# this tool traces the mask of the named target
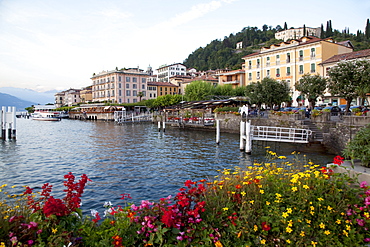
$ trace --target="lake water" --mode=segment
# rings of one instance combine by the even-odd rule
[[[219,170],[239,166],[243,167],[250,164],[255,160],[264,159],[266,151],[263,145],[253,146],[252,155],[247,155],[239,150],[239,134],[233,134],[221,133],[221,141],[218,146],[215,142],[215,133],[211,132],[173,128],[167,126],[165,133],[158,131],[156,124],[146,123],[139,123],[119,125],[112,122],[96,121],[85,121],[64,119],[59,122],[46,122],[27,119],[17,119],[17,141],[0,141],[0,185],[6,183],[10,185],[26,185],[39,190],[44,183],[49,183],[53,185],[53,191],[57,197],[62,197],[64,175],[71,171],[78,179],[84,172],[92,180],[87,186],[82,198],[84,210],[92,209],[101,210],[104,202],[109,201],[116,205],[122,203],[120,194],[127,193],[131,194],[132,202],[136,203],[146,199],[155,200],[170,195],[175,195],[185,180],[190,179],[194,180],[216,176]],[[304,144],[282,144],[270,143],[271,151],[276,151],[279,155],[292,156],[291,153]],[[323,165],[332,161],[333,155],[302,152],[315,163]]]

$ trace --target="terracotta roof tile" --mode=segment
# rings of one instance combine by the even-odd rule
[[[324,61],[320,64],[324,64],[338,62],[344,60],[349,60],[361,58],[366,57],[370,57],[370,49],[366,49],[366,50],[355,51],[353,52],[336,55],[335,55]]]

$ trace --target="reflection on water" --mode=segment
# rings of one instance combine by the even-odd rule
[[[133,124],[117,125],[112,122],[87,122],[76,120],[63,120],[59,122],[42,122],[26,119],[17,119],[17,141],[2,142],[0,148],[1,153],[0,162],[0,182],[15,185],[28,185],[32,187],[40,188],[44,183],[50,183],[54,185],[54,190],[60,197],[63,189],[62,183],[64,175],[71,171],[77,176],[85,173],[94,181],[89,183],[83,196],[84,209],[94,208],[99,209],[105,201],[120,203],[120,194],[130,193],[135,203],[145,199],[155,200],[170,194],[174,195],[186,179],[199,179],[216,175],[218,170],[252,164],[254,160],[263,160],[265,155],[267,143],[260,143],[254,146],[252,156],[239,151],[239,135],[233,134],[221,133],[221,142],[218,146],[215,142],[215,133],[174,128],[167,128],[165,133],[158,131],[155,124]],[[272,149],[280,155],[291,156],[291,152],[297,149],[297,144],[283,144],[269,143]],[[306,153],[307,157],[311,159],[316,163],[325,164],[333,158],[324,154]]]

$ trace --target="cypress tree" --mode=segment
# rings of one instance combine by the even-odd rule
[[[284,26],[284,30],[285,30],[289,29],[287,27],[287,23],[285,21]]]
[[[370,39],[370,22],[368,17],[365,29],[365,35],[366,39]]]
[[[306,27],[304,23],[303,28],[303,36],[307,36],[306,33]]]
[[[324,28],[322,23],[321,26],[320,38],[323,39],[325,38],[325,33]]]

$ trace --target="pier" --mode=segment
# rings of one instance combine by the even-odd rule
[[[11,139],[16,139],[16,107],[10,107],[3,106],[0,113],[0,123],[1,125],[0,138],[4,140]]]

